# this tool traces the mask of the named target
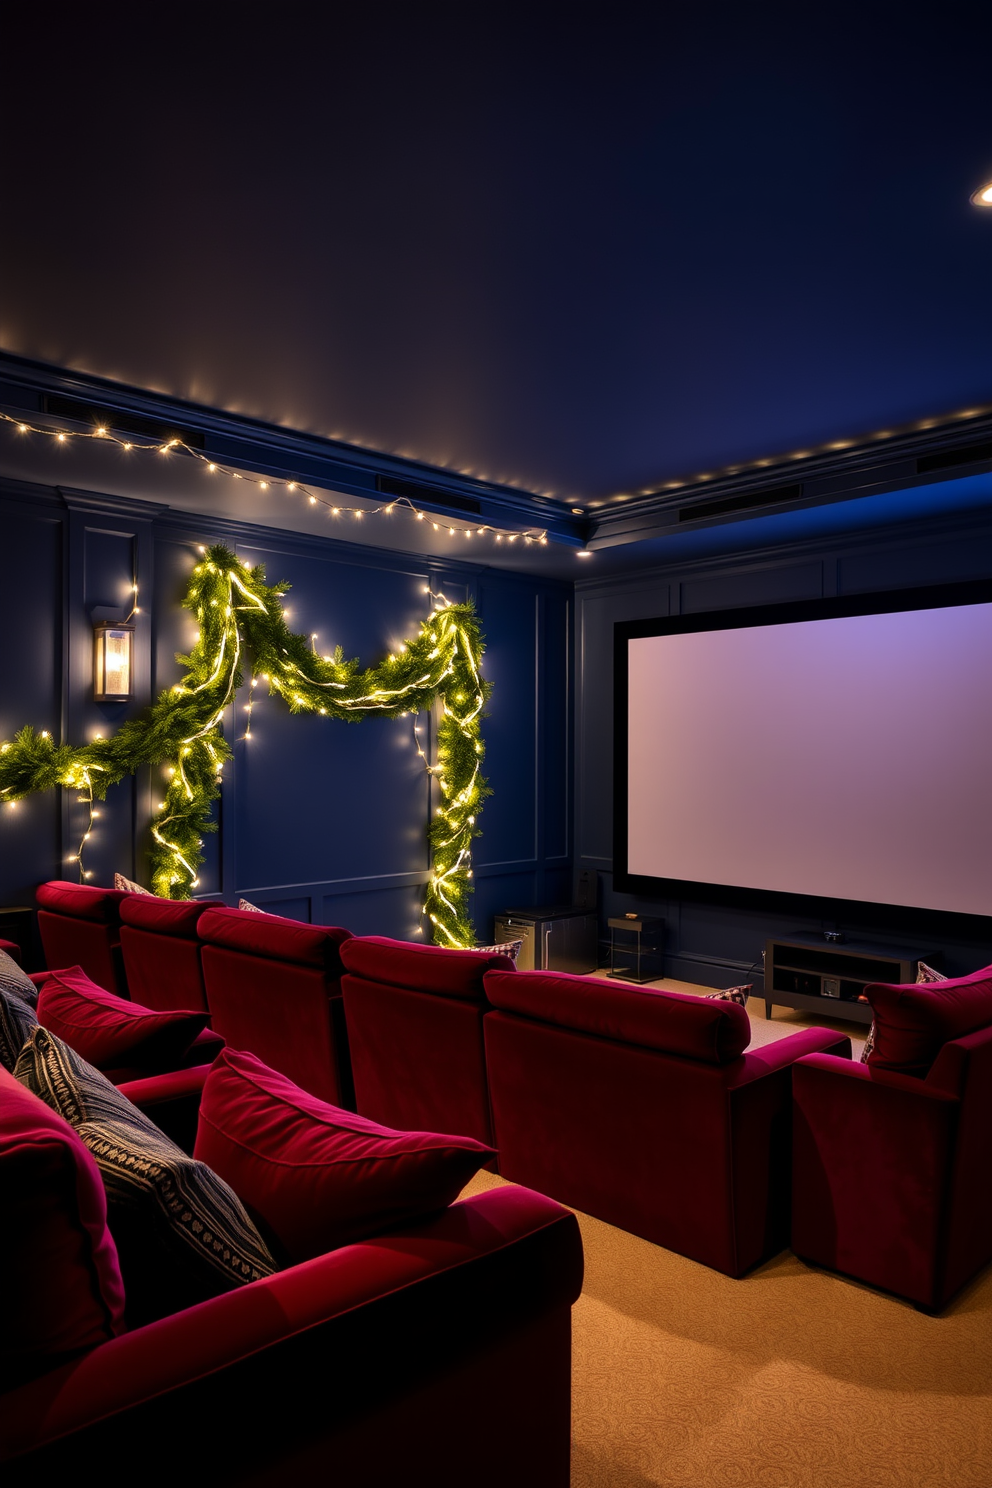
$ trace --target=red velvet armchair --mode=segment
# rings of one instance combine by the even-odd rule
[[[925,1311],[940,1311],[992,1256],[992,1025],[947,1038],[963,1024],[992,1020],[992,980],[988,969],[974,977],[924,987],[869,987],[876,1014],[876,1051],[868,1064],[855,1064],[816,1053],[794,1066],[794,1152],[792,1249],[803,1259],[903,1297]],[[982,978],[987,1006],[981,1009]],[[893,1014],[903,1027],[893,1030]]]
[[[124,997],[129,996],[120,943],[120,905],[127,895],[122,891],[73,884],[63,881],[52,881],[39,886],[36,892],[39,931],[47,965],[52,969],[80,965],[92,980],[105,989]]]
[[[312,925],[272,915],[227,908],[209,908],[198,920],[204,981],[212,1028],[232,1047],[247,1050],[321,1099],[351,1108],[354,1103],[348,1040],[340,991],[341,947],[352,938],[346,929]]]
[[[791,1071],[794,1060],[817,1049],[850,1056],[850,1041],[825,1030],[806,1030],[746,1053],[751,1028],[745,1010],[735,1004],[675,993],[622,987],[602,979],[561,974],[489,972],[485,990],[495,1009],[485,1017],[485,1036],[495,1136],[502,1175],[736,1278],[787,1246],[789,1235]]]
[[[324,1254],[119,1336],[86,1342],[73,1358],[58,1358],[69,1323],[93,1314],[92,1271],[82,1253],[93,1254],[102,1190],[92,1162],[67,1124],[0,1069],[0,1172],[18,1222],[0,1232],[0,1255],[8,1278],[7,1333],[36,1358],[34,1378],[0,1381],[0,1458],[9,1487],[77,1476],[91,1462],[145,1463],[143,1476],[160,1483],[191,1471],[211,1482],[241,1488],[284,1488],[285,1483],[333,1483],[342,1488],[459,1488],[468,1478],[479,1488],[502,1488],[512,1480],[565,1488],[569,1482],[570,1308],[581,1287],[581,1245],[574,1217],[540,1195],[506,1187],[457,1203],[426,1221]],[[162,1082],[144,1081],[125,1090],[156,1119],[163,1115]],[[51,1368],[24,1332],[33,1328],[54,1352]],[[195,1076],[166,1076],[165,1106],[179,1094],[175,1084]]]
[[[125,897],[120,906],[120,941],[129,992],[135,1001],[155,1010],[166,1011],[175,1009],[207,1011],[201,959],[201,943],[197,930],[200,917],[211,907],[224,908],[222,901],[170,901],[151,895],[132,894]]]
[[[513,960],[499,955],[413,944],[380,937],[355,937],[341,945],[341,958],[346,970],[342,983],[358,1112],[391,1127],[456,1132],[490,1145],[493,1141],[482,1025],[489,1006],[482,986],[486,970],[502,968],[514,976]]]

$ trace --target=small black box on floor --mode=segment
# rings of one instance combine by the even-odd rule
[[[665,922],[664,918],[632,915],[608,918],[611,935],[610,977],[639,984],[659,979],[663,976],[663,957]]]

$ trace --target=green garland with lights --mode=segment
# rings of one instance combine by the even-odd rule
[[[452,604],[439,597],[416,637],[377,666],[362,670],[357,660],[344,660],[340,647],[329,659],[316,654],[310,641],[287,627],[281,600],[289,584],[267,585],[262,567],[248,568],[226,547],[217,544],[206,551],[192,573],[183,602],[199,621],[199,635],[189,656],[176,656],[186,674],[140,717],[123,724],[111,737],[79,746],[59,743],[28,725],[0,747],[0,798],[9,805],[31,794],[58,786],[77,790],[85,803],[103,799],[108,789],[143,766],[169,764],[170,774],[164,800],[152,821],[151,880],[155,894],[186,899],[197,885],[203,833],[217,830],[211,816],[231,750],[221,731],[222,718],[249,669],[253,689],[260,679],[296,713],[305,712],[353,722],[374,716],[397,718],[440,704],[435,764],[426,766],[437,780],[441,797],[429,828],[432,859],[425,904],[435,942],[467,947],[476,943],[468,905],[472,887],[471,849],[483,800],[491,793],[481,772],[484,753],[480,722],[491,685],[481,679],[482,638],[471,604]]]

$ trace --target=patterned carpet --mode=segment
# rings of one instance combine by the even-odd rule
[[[586,1216],[579,1215],[586,1255],[586,1286],[573,1314],[573,1488],[920,1488],[992,1488],[992,1267],[979,1277],[939,1319],[928,1318],[903,1303],[805,1266],[787,1252],[738,1282]],[[804,1021],[778,1008],[769,1024],[751,1001],[755,1043],[782,1036]],[[470,1186],[469,1193],[502,1181],[484,1172]]]

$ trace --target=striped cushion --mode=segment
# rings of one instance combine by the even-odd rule
[[[236,1195],[214,1172],[182,1151],[97,1071],[59,1039],[39,1025],[24,1045],[13,1075],[68,1121],[91,1153],[101,1173],[107,1193],[109,1227],[117,1246],[125,1289],[128,1325],[138,1326],[272,1273],[277,1265]]]
[[[0,981],[0,1062],[7,1071],[12,1072],[24,1044],[38,1024],[34,1008],[23,999],[17,990]]]
[[[0,992],[12,992],[31,1008],[36,1006],[38,995],[38,987],[12,957],[4,951],[0,950]]]

